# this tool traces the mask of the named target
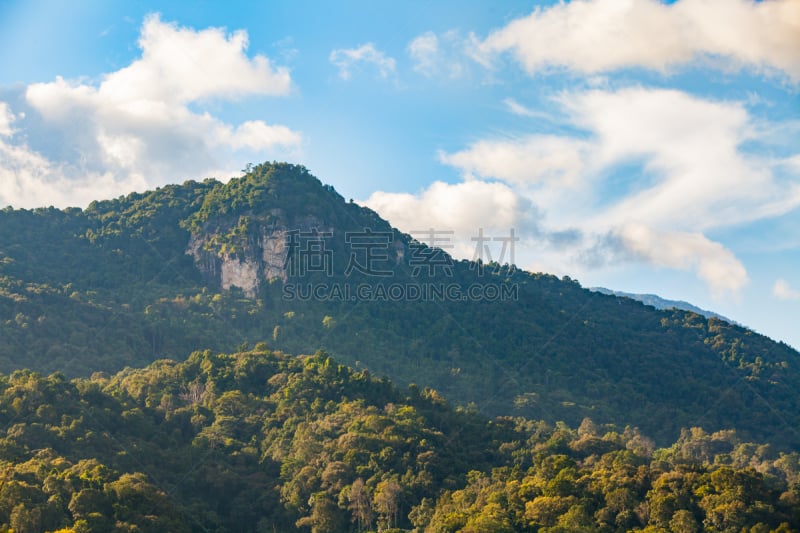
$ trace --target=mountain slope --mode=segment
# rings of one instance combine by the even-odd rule
[[[276,348],[296,353],[312,353],[321,347],[348,363],[408,383],[434,387],[460,404],[476,403],[485,414],[519,415],[577,425],[586,415],[599,423],[634,424],[661,443],[674,441],[683,427],[702,426],[710,430],[735,427],[743,437],[792,448],[799,447],[800,355],[792,349],[739,326],[679,310],[658,311],[632,300],[590,292],[571,279],[521,271],[509,266],[458,261],[399,232],[370,210],[349,202],[298,166],[266,163],[230,182],[190,182],[91,205],[85,210],[0,210],[0,371],[24,367],[82,375],[140,365],[165,357],[181,360],[194,349],[229,350],[263,341]]]
[[[394,527],[417,531],[598,531],[620,533],[645,527],[658,531],[697,531],[700,523],[715,531],[793,531],[800,527],[800,455],[776,453],[767,446],[744,442],[733,432],[707,434],[697,428],[685,431],[669,448],[654,450],[651,442],[635,430],[605,427],[586,420],[577,429],[521,419],[488,420],[470,412],[452,409],[436,392],[412,387],[402,391],[387,381],[344,367],[324,353],[295,358],[260,347],[233,355],[195,352],[184,362],[158,361],[145,368],[69,381],[59,374],[46,377],[24,370],[0,378],[0,444],[0,529],[19,532],[50,531],[98,533],[235,531],[244,533],[272,531],[384,531]]]

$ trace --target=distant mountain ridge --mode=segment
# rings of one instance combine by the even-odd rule
[[[659,310],[664,310],[675,309],[693,312],[708,318],[715,318],[736,325],[741,325],[740,323],[712,311],[705,310],[685,301],[666,299],[654,294],[639,294],[613,290],[602,287],[589,287],[588,290],[599,293],[613,296],[630,298],[654,307]]]
[[[514,266],[455,261],[444,252],[415,241],[370,210],[348,201],[301,166],[269,162],[225,183],[214,180],[192,181],[92,204],[86,209],[0,210],[0,372],[23,368],[81,376],[139,366],[164,358],[180,360],[199,348],[228,353],[264,341],[273,349],[294,353],[313,353],[322,348],[349,365],[391,378],[398,383],[433,387],[456,403],[489,415],[521,416],[579,425],[586,416],[598,423],[635,426],[661,443],[674,442],[683,427],[736,428],[743,438],[800,450],[800,354],[788,346],[726,321],[674,309],[658,311],[635,300],[591,292],[572,279],[518,270]]]

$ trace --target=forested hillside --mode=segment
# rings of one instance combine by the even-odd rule
[[[470,409],[454,410],[434,391],[413,386],[402,390],[363,371],[350,370],[321,352],[311,356],[293,357],[261,347],[227,356],[207,351],[192,353],[185,362],[158,361],[146,368],[70,380],[58,373],[46,377],[24,370],[0,378],[0,421],[6,430],[0,440],[0,527],[22,533],[45,531],[106,532],[303,531],[326,532],[407,530],[437,532],[524,532],[725,531],[788,532],[800,529],[800,455],[780,453],[770,446],[745,442],[733,431],[709,434],[697,428],[685,430],[671,447],[655,448],[651,439],[632,428],[601,426],[586,418],[578,427],[514,418],[486,419]]]
[[[744,439],[765,442],[789,451],[800,447],[800,353],[737,325],[683,311],[660,311],[631,300],[589,292],[576,281],[501,265],[454,261],[441,250],[429,248],[394,228],[368,209],[347,201],[300,166],[276,163],[253,166],[245,176],[227,181],[188,182],[89,205],[87,209],[0,210],[0,370],[9,373],[21,368],[85,378],[98,371],[113,372],[165,358],[181,361],[197,349],[228,352],[263,342],[290,353],[313,353],[321,347],[348,365],[407,384],[435,388],[457,405],[470,406],[485,415],[524,416],[577,427],[586,416],[599,424],[633,425],[663,446],[675,441],[683,428],[695,426],[714,431],[735,429]],[[307,292],[319,287],[366,288],[358,295]],[[455,291],[410,299],[409,290],[443,288]],[[392,298],[393,285],[407,291]]]

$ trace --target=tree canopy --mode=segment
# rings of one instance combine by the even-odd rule
[[[343,366],[323,352],[294,358],[263,346],[237,353],[194,352],[184,363],[160,360],[144,368],[69,380],[62,375],[18,371],[0,378],[0,421],[5,430],[0,437],[0,527],[18,532],[61,531],[90,532],[312,531],[323,532],[411,530],[420,532],[583,531],[796,531],[800,525],[800,454],[779,452],[768,445],[744,442],[734,430],[710,434],[699,428],[685,429],[676,443],[661,449],[635,428],[605,426],[586,419],[577,427],[518,418],[488,419],[469,409],[453,409],[435,391],[412,386],[402,391],[384,379]]]

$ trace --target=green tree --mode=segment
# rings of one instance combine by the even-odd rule
[[[353,517],[353,521],[357,523],[359,532],[370,528],[373,521],[373,513],[370,493],[364,483],[363,479],[359,477],[352,483],[348,496],[348,508],[351,512]]]
[[[399,483],[393,479],[389,479],[380,482],[377,486],[373,498],[373,506],[381,518],[380,522],[387,528],[392,528],[396,526],[401,502],[401,498],[403,490]]]
[[[312,533],[334,533],[342,531],[345,527],[345,521],[338,506],[330,498],[325,492],[320,492],[312,495],[309,503],[311,510],[310,515],[299,519],[295,522],[297,527],[309,527]]]
[[[674,513],[669,523],[670,530],[674,533],[698,533],[700,530],[700,526],[694,516],[689,510],[681,509]]]

